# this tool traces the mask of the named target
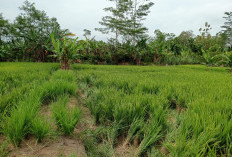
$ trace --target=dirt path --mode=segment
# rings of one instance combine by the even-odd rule
[[[83,156],[83,157],[87,156],[85,152],[85,149],[81,141],[72,137],[68,137],[62,136],[52,140],[46,140],[39,144],[37,144],[35,139],[32,136],[30,139],[26,140],[24,140],[18,149],[15,149],[15,148],[10,151],[9,156],[14,157],[22,157],[20,156],[27,157],[51,157],[66,156],[70,156],[74,154],[78,156]]]
[[[82,131],[86,130],[84,129],[89,129],[93,130],[97,128],[97,126],[95,124],[94,118],[91,114],[88,108],[83,105],[83,100],[86,99],[86,96],[79,91],[77,92],[78,98],[75,99],[79,102],[77,103],[79,108],[81,109],[82,113],[82,117],[75,130],[75,132]]]
[[[114,153],[115,157],[136,157],[137,155],[137,148],[134,146],[130,146],[132,145],[128,146],[124,147],[125,146],[120,145],[115,148],[115,152]]]
[[[79,123],[77,128],[81,128],[85,129],[94,130],[98,128],[99,127],[95,125],[94,117],[91,114],[88,108],[83,105],[85,103],[83,102],[86,98],[86,96],[80,91],[78,91],[79,98],[78,96],[79,107],[82,109],[83,116],[81,122]],[[125,139],[123,138],[121,139],[119,139],[118,144],[114,149],[114,151],[112,155],[112,157],[136,157],[137,153],[137,147],[133,146],[134,145],[129,145],[129,144],[125,146],[123,144]],[[101,143],[100,143],[95,147],[101,147]]]

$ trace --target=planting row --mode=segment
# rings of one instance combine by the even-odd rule
[[[18,146],[25,136],[32,135],[36,137],[39,143],[46,136],[54,132],[54,127],[52,127],[53,120],[55,122],[57,130],[62,132],[67,135],[72,134],[74,129],[80,118],[81,113],[78,107],[70,108],[68,106],[69,97],[76,94],[77,86],[75,82],[75,75],[70,71],[55,71],[49,80],[42,83],[36,83],[33,88],[24,97],[24,99],[20,99],[17,104],[11,107],[8,113],[5,113],[2,118],[1,127],[1,131],[7,138],[10,142],[16,146]],[[42,105],[47,105],[51,103],[50,108],[52,112],[53,118],[49,120],[48,115],[41,114],[40,109]]]
[[[214,68],[207,72],[202,66],[152,67],[141,67],[129,66],[125,67],[107,66],[96,66],[81,65],[73,67],[77,70],[77,77],[82,84],[81,87],[87,97],[86,105],[94,116],[96,124],[106,126],[114,125],[116,127],[115,136],[115,140],[113,147],[117,146],[117,139],[124,135],[126,144],[138,143],[137,155],[164,153],[159,149],[166,149],[166,155],[177,156],[213,156],[227,154],[231,154],[231,137],[232,125],[231,121],[232,83],[231,75],[218,68]]]
[[[47,63],[48,64],[30,63],[0,63],[0,113],[7,112],[6,110],[11,110],[9,109],[20,101],[18,100],[22,100],[26,94],[30,93],[36,84],[40,84],[45,81],[49,79],[50,75],[56,70],[57,70],[58,66],[57,64],[53,64]]]

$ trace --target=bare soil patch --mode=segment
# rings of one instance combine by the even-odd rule
[[[85,98],[86,100],[86,95],[85,95],[79,91],[78,90],[77,95],[79,95],[78,99],[78,103],[77,103],[79,108],[81,109],[82,113],[82,117],[75,130],[76,132],[79,128],[79,130],[84,131],[85,129],[89,129],[94,130],[98,127],[95,125],[95,121],[94,118],[91,114],[91,113],[88,108],[83,105],[83,102]]]
[[[116,147],[115,150],[115,154],[114,152],[115,156],[116,157],[136,157],[137,155],[137,148],[135,146],[131,146],[130,144],[130,146],[126,146],[126,147],[122,145],[120,145]]]
[[[4,142],[6,139],[3,135],[0,134],[0,143]]]
[[[41,143],[37,144],[36,139],[32,137],[32,138],[23,141],[19,148],[15,148],[11,150],[10,151],[9,156],[12,157],[22,157],[20,156],[27,157],[45,157],[64,156],[69,156],[73,154],[83,157],[87,157],[86,152],[85,154],[85,149],[82,142],[78,139],[72,138],[74,137],[69,137],[61,136],[54,140],[45,140]]]

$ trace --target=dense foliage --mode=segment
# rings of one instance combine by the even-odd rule
[[[206,22],[204,27],[199,29],[199,35],[194,35],[192,31],[184,31],[178,36],[172,33],[166,33],[159,30],[155,30],[153,35],[146,34],[147,28],[143,25],[143,21],[149,13],[153,3],[149,1],[142,3],[138,3],[137,0],[118,0],[120,1],[111,0],[116,6],[103,9],[111,14],[108,16],[104,17],[100,23],[104,27],[96,29],[104,33],[115,32],[115,38],[108,39],[108,42],[98,41],[91,37],[91,31],[85,29],[85,40],[78,40],[74,41],[70,35],[73,35],[66,29],[61,29],[59,24],[55,18],[48,17],[45,12],[35,8],[34,4],[27,1],[20,8],[21,12],[12,23],[7,20],[0,13],[0,61],[40,61],[45,62],[63,60],[71,60],[74,62],[86,62],[96,64],[164,64],[196,64],[203,63],[208,65],[227,66],[231,66],[231,38],[232,19],[231,12],[226,12],[224,17],[225,21],[221,31],[214,36],[210,34],[211,26]],[[60,56],[54,42],[52,44],[51,33],[53,34],[54,41],[59,42],[61,51],[64,48],[63,39],[70,42],[76,43],[78,48],[72,50],[70,59],[65,59]],[[214,58],[209,64],[209,58]],[[208,59],[205,58],[206,54],[208,55]]]
[[[1,24],[0,26],[2,31],[0,37],[1,37],[0,42],[1,46],[0,51],[0,57],[1,55],[0,61],[12,61],[16,60],[33,61],[49,61],[49,54],[52,55],[51,49],[52,43],[51,45],[50,33],[55,32],[56,37],[59,39],[69,31],[67,30],[61,30],[60,26],[56,19],[57,18],[49,18],[44,11],[41,11],[35,8],[34,3],[30,3],[29,1],[25,1],[24,6],[20,7],[21,13],[15,19],[13,23],[10,23],[1,16],[0,17]]]

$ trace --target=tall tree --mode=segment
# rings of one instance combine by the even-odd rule
[[[9,34],[9,29],[10,25],[8,21],[9,20],[4,19],[4,18],[0,12],[0,44],[4,42]]]
[[[104,8],[104,11],[108,12],[111,15],[104,16],[100,22],[99,23],[103,26],[105,27],[101,28],[96,28],[94,29],[103,33],[104,34],[106,34],[110,33],[110,32],[115,34],[115,46],[117,47],[118,45],[120,32],[123,28],[125,16],[126,11],[128,10],[128,6],[130,6],[126,4],[129,3],[129,0],[108,0],[114,3],[114,7],[110,7]]]
[[[84,32],[83,36],[87,38],[90,38],[91,34],[91,31],[87,29],[82,30],[84,31]]]
[[[191,46],[194,36],[193,31],[189,30],[190,31],[182,31],[178,37],[178,39],[180,43],[182,46],[182,50],[186,51],[190,50]]]
[[[127,16],[126,23],[122,29],[123,29],[123,33],[124,37],[126,40],[130,40],[135,44],[143,38],[145,37],[145,34],[148,29],[145,26],[144,27],[142,22],[147,18],[145,18],[150,12],[150,8],[155,4],[149,0],[129,0],[129,1],[127,4],[126,2],[127,8],[126,12]]]
[[[154,54],[153,62],[156,63],[160,60],[162,53],[165,51],[166,43],[167,34],[163,32],[162,32],[159,30],[155,30],[154,32],[155,36],[152,40],[151,38],[150,45],[150,47]]]
[[[232,12],[225,12],[225,15],[227,16],[223,17],[226,21],[222,27],[224,29],[223,32],[225,33],[227,40],[227,47],[230,49],[232,49]]]
[[[22,11],[19,16],[17,16],[14,22],[13,26],[14,30],[12,31],[13,37],[14,42],[22,42],[25,47],[25,49],[21,50],[24,55],[24,57],[29,58],[33,58],[34,61],[46,61],[46,59],[48,55],[47,51],[51,48],[51,42],[50,35],[52,31],[53,33],[55,28],[56,30],[56,34],[54,35],[58,38],[63,38],[61,37],[69,31],[67,30],[61,30],[60,26],[56,19],[57,18],[49,18],[44,11],[39,10],[35,8],[34,3],[30,3],[29,1],[25,1],[23,6],[19,8]]]
[[[10,54],[8,50],[7,50],[9,46],[9,44],[7,43],[9,39],[10,33],[10,31],[11,25],[8,20],[4,19],[4,18],[0,12],[0,61],[3,61],[7,59],[8,58]]]
[[[155,4],[149,0],[108,0],[114,2],[115,6],[106,8],[104,10],[111,13],[111,15],[103,17],[102,21],[98,22],[105,28],[97,28],[96,30],[100,31],[103,33],[107,33],[111,32],[115,33],[115,39],[116,47],[119,40],[119,36],[122,35],[123,39],[126,41],[132,41],[133,44],[136,45],[138,41],[144,38],[147,29],[143,24],[142,22],[144,21],[146,16],[150,13],[150,8]]]
[[[211,42],[213,38],[214,37],[210,34],[210,30],[212,29],[211,25],[207,22],[205,22],[205,26],[204,27],[199,29],[200,35],[197,36],[195,40],[195,44],[197,44],[197,48],[198,46],[200,50],[200,54],[203,54],[203,51],[201,50],[208,51],[212,45],[212,42]]]

